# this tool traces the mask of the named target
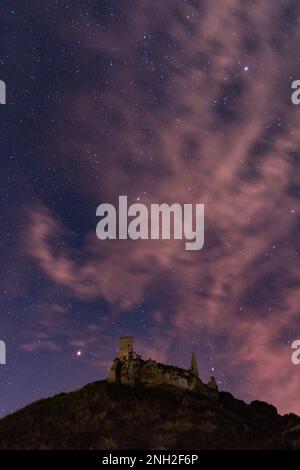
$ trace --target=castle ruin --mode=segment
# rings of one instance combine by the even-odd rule
[[[134,352],[134,339],[132,336],[120,337],[120,345],[118,355],[114,360],[110,369],[108,379],[111,382],[125,384],[133,386],[138,385],[152,386],[163,385],[170,385],[189,390],[199,392],[207,396],[214,398],[218,398],[218,389],[214,376],[207,385],[200,380],[195,353],[192,354],[191,365],[190,369],[184,369],[170,365],[161,364],[151,359],[144,360],[142,357]]]

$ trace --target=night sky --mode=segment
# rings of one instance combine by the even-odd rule
[[[291,82],[300,78],[300,8],[298,0],[249,1],[245,0],[81,0],[1,1],[0,21],[0,79],[7,83],[7,105],[0,105],[1,205],[1,295],[0,338],[7,343],[7,365],[0,367],[0,415],[4,415],[39,398],[74,389],[106,377],[121,335],[135,335],[137,353],[164,362],[189,368],[192,350],[197,354],[200,376],[205,382],[214,374],[220,387],[247,401],[259,399],[273,403],[282,412],[300,412],[300,368],[291,363],[291,341],[300,338],[300,276],[299,253],[300,207],[300,107],[291,104]],[[205,203],[205,245],[201,251],[185,251],[183,241],[98,240],[96,236],[96,207],[103,202],[117,203],[118,195],[127,195],[130,204],[139,201],[147,205],[154,202]]]

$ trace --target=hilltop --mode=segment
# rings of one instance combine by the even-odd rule
[[[217,400],[195,392],[166,385],[148,387],[142,386],[133,387],[126,385],[100,381],[87,385],[78,391],[60,394],[53,397],[35,402],[19,411],[0,420],[0,449],[102,449],[106,450],[125,449],[170,449],[174,450],[193,449],[271,449],[300,448],[300,418],[293,414],[280,416],[274,406],[256,400],[249,405],[236,399],[228,392],[220,392]]]

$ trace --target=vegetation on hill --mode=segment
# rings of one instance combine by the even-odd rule
[[[0,449],[104,449],[108,450],[123,449],[195,449],[275,449],[300,447],[300,418],[293,414],[282,416],[278,415],[275,407],[258,401],[248,405],[225,392],[221,392],[218,401],[209,398],[194,392],[190,392],[170,386],[144,387],[133,387],[101,381],[90,384],[75,392],[61,394],[34,403],[15,413],[0,420]]]

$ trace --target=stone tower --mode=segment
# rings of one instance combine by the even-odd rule
[[[120,337],[120,346],[118,356],[120,360],[128,360],[129,356],[129,354],[133,352],[133,346],[134,340],[133,336],[128,336],[124,337]]]
[[[192,353],[191,364],[191,370],[193,374],[194,375],[198,378],[199,378],[199,374],[197,365],[196,356],[194,352]]]

